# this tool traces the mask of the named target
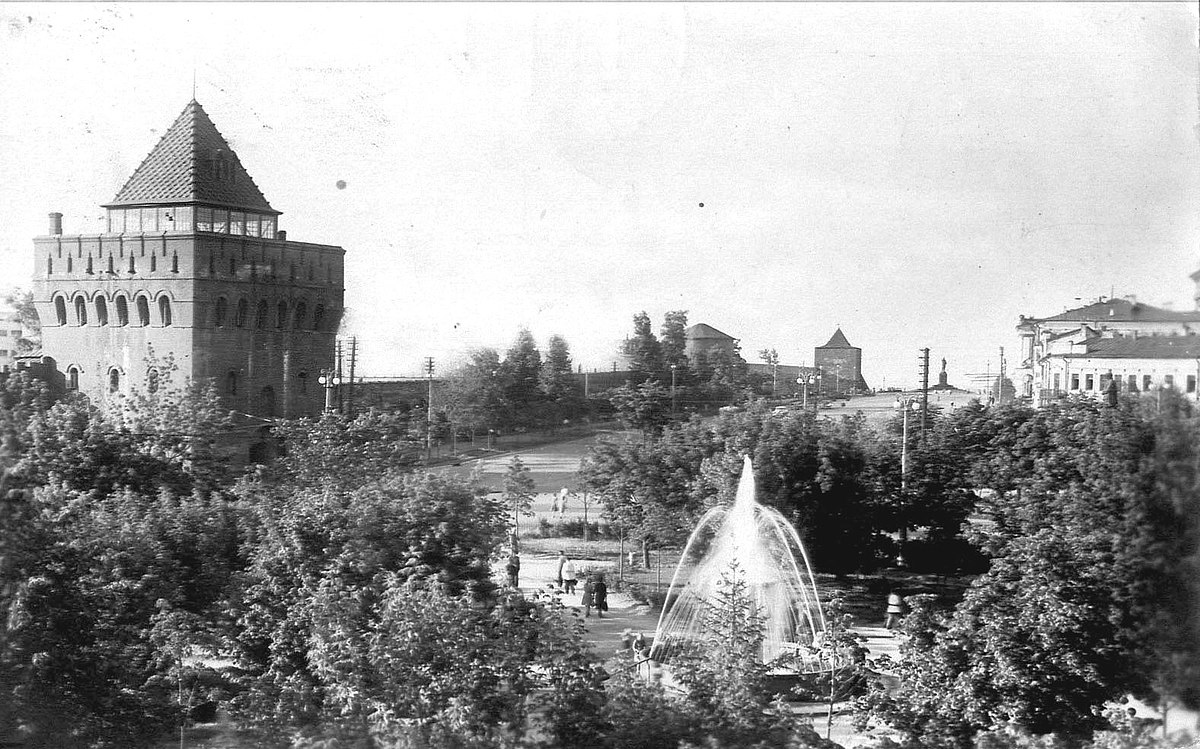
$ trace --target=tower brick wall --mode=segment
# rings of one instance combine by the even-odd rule
[[[52,215],[51,234],[34,238],[34,298],[42,327],[44,355],[54,358],[67,386],[97,399],[149,385],[150,364],[172,359],[179,377],[214,384],[229,408],[259,417],[317,415],[325,404],[318,374],[332,365],[336,333],[343,312],[344,250],[336,246],[290,241],[275,228],[278,212],[271,208],[197,102],[191,102],[108,207],[110,232],[98,235],[62,236],[61,217]]]

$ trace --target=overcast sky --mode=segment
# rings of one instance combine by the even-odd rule
[[[1197,14],[1195,4],[855,3],[823,4],[4,4],[0,5],[0,285],[26,285],[33,270],[31,237],[46,232],[47,212],[62,211],[66,234],[100,232],[103,203],[111,199],[191,98],[192,89],[274,207],[291,239],[344,246],[349,331],[359,335],[366,375],[416,375],[427,355],[444,367],[473,346],[507,347],[523,325],[542,343],[554,332],[566,337],[579,364],[607,369],[637,310],[647,310],[657,326],[672,308],[739,338],[747,360],[774,346],[785,364],[805,364],[838,327],[863,351],[864,375],[871,386],[914,385],[921,347],[949,360],[950,382],[966,386],[972,373],[996,370],[1001,345],[1015,358],[1018,314],[1045,316],[1113,292],[1181,310],[1192,307],[1190,273],[1200,268]]]

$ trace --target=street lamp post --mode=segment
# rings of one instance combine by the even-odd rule
[[[803,375],[797,379],[797,383],[802,386],[802,410],[806,411],[807,407],[809,387],[815,384],[819,385],[821,378],[821,374],[811,373]]]
[[[336,411],[335,400],[335,390],[341,383],[341,378],[336,375],[332,370],[326,369],[321,371],[317,381],[325,390],[325,398],[324,411],[327,413],[332,413]]]
[[[900,497],[901,516],[900,539],[900,551],[897,558],[897,566],[905,566],[904,552],[908,539],[908,532],[905,505],[907,497],[908,449],[909,433],[908,420],[909,412],[920,410],[921,406],[920,400],[916,397],[903,398],[897,398],[894,405],[902,414],[901,486]]]

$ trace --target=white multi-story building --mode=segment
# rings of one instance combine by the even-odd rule
[[[6,306],[0,306],[0,371],[15,369],[15,360],[21,353],[19,345],[19,341],[27,334],[16,311]]]
[[[1101,299],[1097,302],[1047,318],[1021,318],[1018,329],[1022,339],[1021,361],[1015,373],[1020,383],[1019,392],[1041,405],[1057,397],[1079,394],[1101,397],[1115,380],[1119,391],[1142,392],[1162,387],[1175,389],[1200,399],[1200,311],[1177,312],[1139,303],[1132,299]]]

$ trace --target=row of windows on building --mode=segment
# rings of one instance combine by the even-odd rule
[[[199,206],[172,206],[118,209],[109,209],[107,213],[107,233],[137,233],[183,231],[198,231],[273,239],[276,237],[277,221],[276,216],[251,212]]]
[[[263,416],[275,416],[275,392],[273,387],[269,385],[259,390],[256,407]],[[109,393],[119,393],[122,380],[120,368],[114,366],[109,368],[107,375],[107,389]],[[235,371],[229,371],[225,379],[225,391],[228,396],[235,397],[239,395],[239,374]],[[67,369],[66,383],[68,390],[78,391],[81,371],[78,366],[72,366]],[[152,393],[157,391],[160,379],[159,370],[152,368],[147,371],[147,390]],[[307,392],[307,372],[300,372],[297,376],[302,394]]]
[[[73,299],[74,325],[84,326],[89,324],[89,305],[83,295],[78,295]],[[147,326],[151,324],[150,302],[146,295],[139,294],[134,301],[138,325]],[[99,295],[94,300],[92,305],[95,315],[95,324],[101,326],[110,325],[108,301],[105,296]],[[127,297],[118,294],[113,301],[116,315],[116,325],[125,326],[130,324],[129,306]],[[164,294],[157,298],[158,322],[159,326],[169,326],[173,323],[170,298]],[[54,299],[56,321],[59,326],[68,325],[68,313],[66,297],[58,294]]]
[[[324,304],[315,304],[310,318],[308,305],[303,299],[290,305],[286,300],[279,300],[274,307],[274,316],[268,300],[260,299],[255,307],[253,320],[249,319],[250,305],[246,296],[238,299],[230,314],[230,302],[224,297],[218,297],[213,308],[213,327],[227,327],[264,329],[271,325],[277,329],[285,329],[322,331],[326,328],[326,310]]]
[[[1110,378],[1108,374],[1082,373],[1070,373],[1067,391],[1089,391],[1104,392],[1109,388]],[[1152,376],[1144,374],[1140,376],[1140,385],[1138,375],[1131,374],[1126,376],[1114,376],[1119,389],[1134,392],[1152,390],[1156,384]],[[1184,389],[1186,393],[1195,393],[1197,389],[1197,374],[1187,374],[1184,381]],[[1176,388],[1176,377],[1171,374],[1164,374],[1157,384],[1170,389]],[[1053,373],[1052,378],[1053,392],[1063,392],[1064,376],[1060,373]]]
[[[259,300],[254,313],[253,328],[264,329],[271,325],[276,329],[323,330],[326,324],[326,310],[323,304],[316,304],[309,317],[307,302],[300,300],[291,305],[285,300],[281,300],[275,305],[273,317],[268,300]],[[249,325],[249,301],[244,297],[238,299],[231,317],[229,301],[224,297],[217,297],[213,312],[213,326],[244,328]],[[134,300],[138,326],[151,325],[151,306],[147,296],[139,293]],[[95,325],[105,326],[110,324],[108,299],[102,294],[93,299]],[[130,325],[129,305],[126,295],[117,295],[113,301],[117,327]],[[75,326],[89,325],[89,305],[83,295],[77,295],[73,301]],[[157,298],[158,326],[168,326],[172,324],[171,300],[163,293]],[[57,324],[63,326],[68,325],[68,310],[66,298],[59,294],[53,299]]]

